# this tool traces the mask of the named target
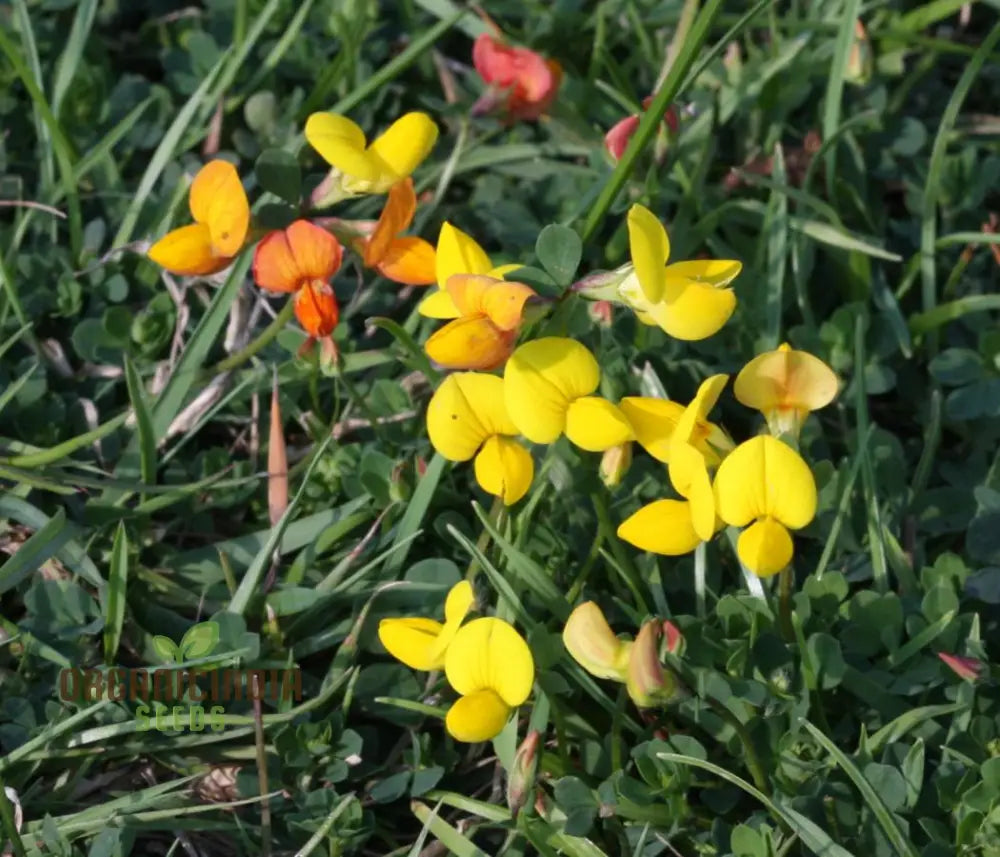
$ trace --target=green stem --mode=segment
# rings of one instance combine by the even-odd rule
[[[612,521],[606,498],[605,493],[599,490],[591,493],[591,500],[598,518],[599,527],[604,534],[604,538],[610,547],[611,551],[625,578],[626,583],[632,592],[638,608],[646,613],[651,613],[650,608],[642,593],[642,579],[631,558],[618,538],[615,526]]]
[[[292,317],[294,312],[294,299],[290,298],[271,322],[261,333],[258,337],[236,352],[209,369],[207,375],[217,375],[235,369],[247,362],[278,336]]]
[[[489,526],[500,532],[506,507],[501,496],[495,496],[488,515]],[[479,553],[485,556],[491,538],[489,528],[484,526],[477,541],[476,546]],[[466,572],[465,578],[470,584],[474,583],[475,577],[479,569],[479,563],[474,557],[470,562]]]
[[[642,152],[654,139],[667,109],[678,94],[697,55],[707,38],[710,26],[721,4],[721,0],[710,0],[692,24],[689,37],[685,41],[658,91],[642,117],[639,125],[626,150],[590,212],[582,228],[581,235],[584,245],[594,235],[615,199],[635,167]]]
[[[782,633],[787,642],[793,642],[795,638],[794,627],[792,621],[792,597],[794,585],[794,573],[790,563],[780,572],[779,585],[779,617]]]
[[[764,769],[750,735],[745,726],[729,709],[718,700],[713,697],[707,697],[707,700],[714,711],[729,725],[734,729],[744,747],[746,764],[757,788],[766,794],[770,789]]]

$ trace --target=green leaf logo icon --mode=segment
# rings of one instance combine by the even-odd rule
[[[162,635],[155,635],[152,642],[155,650],[161,660],[168,662],[178,661],[179,649],[170,638]]]
[[[183,637],[179,647],[182,656],[181,660],[186,661],[206,657],[213,651],[219,641],[219,625],[213,621],[207,621],[198,624],[189,629]]]

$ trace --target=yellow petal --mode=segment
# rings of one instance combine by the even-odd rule
[[[424,346],[427,355],[443,367],[453,369],[490,370],[502,366],[512,351],[516,335],[515,331],[502,331],[482,315],[455,319],[429,337]]]
[[[459,694],[466,696],[481,690],[492,689],[509,707],[517,707],[529,697],[534,680],[534,661],[526,642],[510,624],[492,616],[473,620],[461,628],[448,649],[445,661],[445,670],[448,681]]]
[[[757,518],[772,517],[791,529],[798,529],[807,525],[815,517],[817,493],[814,477],[805,461],[788,445],[771,436],[761,435],[741,444],[723,460],[716,475],[715,490],[717,513],[726,523],[736,526],[744,526]]]
[[[666,266],[665,273],[667,279],[688,279],[710,284],[716,287],[723,287],[729,284],[742,271],[742,263],[735,260],[692,260],[673,264]]]
[[[326,162],[346,176],[363,184],[373,183],[379,178],[380,164],[365,150],[365,135],[358,125],[345,116],[323,112],[319,112],[309,116],[305,124],[304,132],[307,140]]]
[[[631,425],[619,408],[605,399],[595,396],[587,396],[576,399],[571,402],[567,411],[565,432],[570,441],[584,450],[595,452],[600,452],[634,439],[634,435]]]
[[[446,459],[454,461],[465,461],[473,457],[482,444],[492,433],[482,423],[474,408],[467,399],[464,388],[476,386],[462,384],[463,374],[452,374],[447,377],[434,393],[428,406],[427,417],[428,435],[433,447]],[[496,381],[496,395],[502,397],[502,380],[493,376],[482,376]]]
[[[419,164],[428,156],[438,137],[438,127],[426,113],[418,112],[410,112],[399,118],[369,146],[369,152],[380,160],[387,168],[387,176],[390,180],[386,190],[395,182],[410,175]]]
[[[197,174],[191,186],[189,196],[189,206],[195,221],[208,226],[214,251],[217,256],[234,256],[242,247],[248,231],[250,218],[249,202],[235,167],[224,160],[216,159],[205,165]]]
[[[716,403],[728,380],[728,376],[722,373],[711,376],[701,383],[695,397],[684,410],[678,421],[672,439],[672,443],[692,443],[696,438],[699,427],[706,428],[706,417]]]
[[[617,532],[618,537],[642,550],[669,556],[679,556],[691,552],[702,540],[695,531],[692,522],[690,505],[686,500],[662,499],[642,507],[619,526]]]
[[[173,230],[153,245],[148,252],[149,258],[168,271],[183,276],[202,276],[217,272],[228,266],[232,260],[228,257],[219,257],[214,254],[210,231],[206,225],[196,223]]]
[[[637,442],[652,456],[663,463],[669,463],[670,439],[685,408],[679,402],[650,397],[626,397],[621,400],[619,407],[626,417],[634,430]]]
[[[669,470],[671,481],[677,491],[689,501],[692,525],[701,540],[706,541],[714,536],[716,522],[715,501],[711,482],[703,456],[694,446],[684,443],[672,443]]]
[[[461,697],[452,705],[446,716],[446,727],[449,733],[455,740],[470,743],[475,743],[490,740],[501,732],[509,719],[512,710],[496,692],[490,689],[485,689]]]
[[[520,500],[530,488],[533,478],[533,460],[530,452],[515,440],[497,434],[487,439],[475,460],[475,474],[478,482],[485,491],[501,498],[506,505],[512,505]]]
[[[592,394],[597,389],[600,379],[600,370],[596,359],[586,347],[572,339],[556,337],[546,337],[529,342],[520,347],[515,354],[518,364],[539,373],[551,383],[569,400]]]
[[[439,635],[443,628],[440,623],[428,618],[389,618],[381,620],[378,629],[378,635],[382,644],[393,657],[413,669],[426,671],[440,669],[444,666],[444,652],[435,650]]]
[[[536,292],[528,286],[519,282],[494,280],[494,285],[485,292],[482,297],[482,310],[495,325],[502,330],[516,330],[521,324],[524,306],[529,299],[536,296]]]
[[[793,557],[793,546],[791,537],[786,528],[772,518],[764,518],[742,532],[737,542],[737,551],[742,563],[759,577],[766,577],[776,574],[786,567]]]
[[[745,365],[736,378],[734,389],[735,396],[742,404],[765,413],[772,410],[788,408],[810,411],[824,407],[835,398],[838,388],[838,380],[831,368],[823,361],[807,352],[784,347],[759,355]]]
[[[493,275],[491,261],[485,252],[473,238],[446,221],[441,226],[436,248],[436,274],[439,287],[445,291],[449,277],[456,274],[466,274]]]
[[[429,649],[429,657],[438,665],[435,669],[443,666],[445,652],[453,640],[466,616],[474,604],[475,597],[472,585],[467,581],[462,580],[450,589],[445,602],[445,622],[438,634],[436,640]]]
[[[718,288],[689,279],[672,279],[668,277],[663,301],[651,307],[650,314],[665,332],[677,339],[688,341],[696,341],[710,337],[720,330],[732,315],[736,305],[735,295],[731,289]]]
[[[664,295],[666,278],[664,269],[670,252],[669,238],[662,224],[650,210],[636,203],[630,208],[627,219],[630,253],[639,284],[646,299],[654,304],[660,301]]]
[[[461,314],[449,293],[445,290],[438,289],[432,292],[425,297],[418,306],[418,313],[426,317],[441,319],[451,319],[458,318]]]
[[[596,677],[624,682],[632,642],[620,640],[613,632],[597,604],[590,601],[577,606],[568,617],[561,636],[568,652],[587,672]]]

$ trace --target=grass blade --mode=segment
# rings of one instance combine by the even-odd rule
[[[124,367],[127,389],[135,417],[139,452],[140,474],[143,483],[149,485],[154,484],[156,480],[156,438],[153,427],[152,418],[145,397],[143,385],[127,353],[124,360]]]
[[[802,720],[802,725],[833,759],[858,788],[889,841],[901,857],[919,857],[917,850],[906,838],[880,796],[858,768],[823,732],[807,720]]]
[[[109,666],[114,665],[121,638],[124,621],[129,567],[128,551],[129,545],[124,523],[120,522],[115,534],[112,549],[106,598],[105,623],[103,638],[105,664]]]
[[[384,573],[386,579],[395,578],[405,562],[411,546],[413,537],[418,531],[436,490],[447,461],[439,454],[435,453],[414,491],[395,533],[393,545],[405,544],[404,548],[394,553],[386,563]]]
[[[821,135],[824,140],[832,136],[840,124],[840,119],[845,79],[860,6],[860,0],[844,0],[843,8],[840,14],[840,23],[828,80],[824,104]],[[836,174],[836,146],[831,146],[825,154],[825,165],[828,195],[832,200]]]

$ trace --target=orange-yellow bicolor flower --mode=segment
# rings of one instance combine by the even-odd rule
[[[455,740],[472,743],[490,740],[501,732],[515,709],[527,700],[534,682],[534,662],[530,649],[521,635],[508,623],[492,616],[473,620],[460,629],[448,647],[445,657],[445,673],[449,683],[461,695],[446,714],[446,728]]]
[[[508,415],[504,404],[503,379],[483,373],[467,372],[449,375],[434,394],[428,407],[427,418],[428,433],[432,445],[444,458],[454,461],[467,461],[475,456],[475,475],[481,487],[510,505],[521,499],[530,487],[534,475],[533,462],[530,452],[514,439],[519,432]]]
[[[416,210],[417,201],[412,179],[408,177],[394,185],[389,191],[385,205],[371,235],[363,240],[361,251],[365,266],[375,269],[386,278],[402,284],[420,286],[436,283],[435,248],[422,238],[400,235],[410,226]]]
[[[649,445],[666,455],[671,483],[682,499],[661,499],[642,507],[618,527],[619,537],[641,549],[665,555],[683,555],[693,550],[699,544],[712,538],[717,528],[717,517],[709,467],[714,467],[733,445],[722,430],[712,426],[707,417],[728,380],[726,375],[715,375],[703,382],[693,400],[681,411],[672,427],[666,419],[657,437],[655,424],[648,419],[648,406],[639,422],[643,424],[643,432]],[[713,436],[718,446],[708,440]]]
[[[494,265],[484,250],[472,237],[445,221],[441,226],[435,252],[435,271],[438,288],[427,295],[418,307],[419,314],[429,318],[448,319],[458,318],[461,314],[447,290],[447,283],[453,275],[460,274],[484,275],[498,280],[521,266],[516,264]]]
[[[526,343],[517,348],[507,362],[504,374],[504,388],[507,410],[520,433],[535,443],[552,443],[563,433],[576,445],[587,451],[600,452],[635,439],[632,427],[620,409],[610,402],[594,394],[600,384],[600,371],[597,361],[587,348],[575,340],[557,337],[547,337]]]
[[[510,119],[534,120],[544,114],[554,101],[562,79],[562,69],[557,61],[545,58],[528,48],[511,47],[486,32],[476,38],[473,48],[473,63],[476,70],[490,89],[474,106],[473,113],[487,113],[500,103]]]
[[[338,305],[329,280],[339,269],[342,259],[342,248],[336,238],[325,230],[305,220],[297,220],[285,229],[272,231],[261,240],[256,249],[253,262],[253,275],[258,286],[268,291],[294,293],[295,313],[301,325],[311,337],[318,339],[328,337],[336,326],[339,316]]]
[[[721,464],[716,475],[714,486],[717,514],[729,525],[746,528],[739,536],[737,550],[742,563],[757,575],[763,577],[779,573],[792,560],[793,544],[789,531],[804,527],[814,518],[817,504],[817,490],[812,472],[800,455],[787,444],[769,435],[761,435],[739,445]]]
[[[770,432],[776,436],[786,433],[797,438],[802,423],[810,412],[825,407],[835,398],[838,390],[838,380],[832,369],[820,359],[807,352],[793,349],[787,344],[782,344],[778,349],[759,355],[746,364],[736,378],[734,389],[735,396],[742,404],[760,411],[767,420]]]
[[[445,664],[445,654],[458,632],[463,621],[473,605],[475,599],[471,584],[465,580],[452,587],[447,596],[444,607],[445,623],[428,618],[418,617],[388,618],[381,620],[377,633],[382,644],[391,655],[413,669],[425,671],[442,669]]]
[[[625,684],[629,695],[639,708],[648,708],[668,703],[677,697],[678,685],[672,673],[664,669],[660,661],[660,640],[666,634],[668,652],[677,653],[682,640],[679,630],[671,623],[651,619],[643,623],[635,640],[622,640],[615,635],[597,604],[593,602],[585,602],[573,610],[564,627],[562,638],[568,653],[591,675]]]
[[[218,272],[227,267],[243,246],[249,229],[250,211],[248,199],[234,165],[216,158],[201,168],[192,183],[189,193],[189,207],[195,223],[171,231],[151,247],[147,254],[153,261],[172,273],[189,276],[202,276]]]
[[[369,145],[361,128],[346,116],[323,112],[309,115],[304,128],[307,141],[333,169],[333,185],[323,203],[352,195],[386,193],[394,185],[411,174],[430,152],[438,137],[438,127],[427,114],[420,112],[408,113],[398,119]]]
[[[693,341],[707,338],[719,331],[732,315],[736,305],[735,294],[727,286],[741,271],[742,263],[732,260],[693,260],[667,265],[670,251],[670,243],[666,230],[653,213],[637,203],[629,211],[627,221],[633,270],[618,287],[619,297],[632,308],[643,323],[658,326],[674,338]]]
[[[457,310],[457,317],[429,337],[425,344],[425,351],[432,360],[447,368],[460,369],[491,370],[503,365],[512,352],[522,320],[525,303],[537,294],[529,286],[481,275],[454,274],[448,279],[445,292]]]

